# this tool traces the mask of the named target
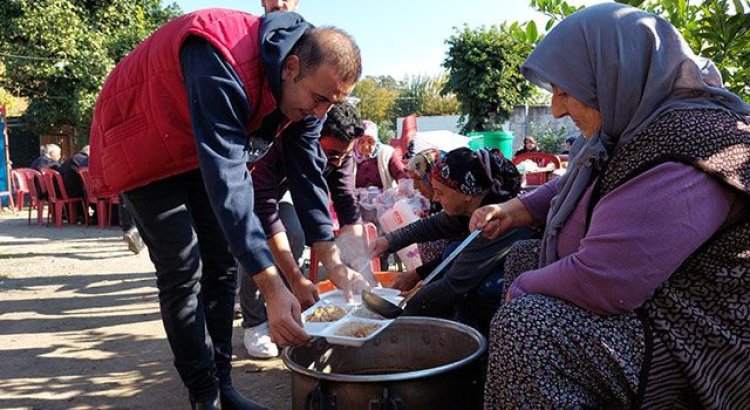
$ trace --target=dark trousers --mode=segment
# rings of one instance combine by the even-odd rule
[[[239,300],[242,313],[242,327],[246,329],[252,327],[258,326],[267,320],[265,305],[265,300],[258,290],[254,280],[242,280],[240,283]],[[298,261],[302,255],[305,244],[304,234],[299,220],[292,204],[288,202],[279,202],[279,216],[285,227],[293,257]],[[243,278],[247,275],[241,270],[239,277]]]
[[[210,205],[200,173],[196,170],[158,181],[124,194],[155,267],[162,319],[174,357],[174,363],[193,400],[206,400],[216,397],[218,386],[230,384],[232,323],[236,282],[236,264]]]
[[[123,232],[127,232],[131,230],[136,228],[135,222],[131,210],[132,205],[130,205],[124,195],[120,195],[119,204],[117,208],[119,223]]]

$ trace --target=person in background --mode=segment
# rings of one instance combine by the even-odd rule
[[[512,227],[547,222],[543,241],[521,243],[508,258],[506,269],[510,281],[505,302],[492,321],[484,408],[748,408],[750,404],[750,315],[747,308],[750,297],[750,106],[725,88],[714,63],[695,55],[675,27],[661,17],[616,2],[590,6],[565,18],[537,45],[520,70],[529,81],[552,92],[552,112],[555,117],[571,116],[586,139],[576,143],[566,174],[517,199],[477,209],[470,224],[492,238]]]
[[[292,155],[296,158],[311,157],[324,167],[323,173],[341,227],[339,235],[347,237],[347,243],[360,242],[360,249],[366,248],[360,214],[354,190],[354,161],[351,153],[355,139],[363,134],[358,110],[349,103],[344,102],[333,105],[322,128],[320,139],[305,145],[289,143],[283,139],[272,146],[270,150],[253,165],[252,173],[255,189],[256,212],[262,224],[276,264],[304,309],[318,301],[318,293],[314,284],[304,277],[298,264],[306,241],[314,252],[318,249],[316,231],[309,228],[315,217],[306,211],[305,204],[310,200],[291,188],[291,195],[295,204],[303,204],[296,207],[280,200],[289,190],[289,177],[296,174],[296,163],[286,163],[283,159]],[[278,355],[278,349],[268,335],[265,301],[251,281],[241,283],[239,296],[242,313],[243,343],[249,355],[255,358],[270,358]],[[319,258],[325,267],[331,268],[330,255],[322,254]]]
[[[398,181],[406,177],[404,170],[404,166],[400,155],[395,152],[394,148],[386,144],[382,144],[378,138],[378,126],[373,122],[365,119],[363,122],[364,131],[364,135],[357,140],[354,146],[354,155],[356,162],[356,187],[359,188],[374,186],[383,189],[388,189],[396,186]]]
[[[30,163],[30,168],[40,172],[42,169],[49,168],[59,172],[61,171],[60,158],[61,160],[61,147],[56,144],[46,144],[42,146],[40,156]]]
[[[430,207],[423,217],[428,217],[443,210],[439,201],[432,200],[434,191],[430,179],[430,174],[435,165],[445,156],[445,152],[431,148],[416,153],[409,161],[405,168],[405,173],[413,182],[414,187],[429,201]],[[420,242],[417,244],[423,264],[414,271],[403,275],[399,275],[393,286],[400,289],[409,289],[414,286],[416,278],[426,277],[439,263],[449,243],[448,239],[438,239],[440,240]]]
[[[524,144],[523,148],[517,151],[513,156],[518,156],[525,153],[532,153],[541,151],[537,144],[536,140],[533,136],[528,136],[524,138],[523,143]]]
[[[82,181],[78,172],[80,169],[88,166],[90,146],[86,145],[61,164],[60,171],[66,191],[70,197],[84,197],[85,192]]]
[[[564,148],[561,154],[565,155],[569,155],[573,145],[575,142],[578,134],[567,137],[564,141]]]
[[[417,221],[377,239],[373,247],[372,256],[379,255],[386,251],[394,252],[410,244],[441,239],[462,240],[468,236],[470,216],[480,206],[510,199],[518,195],[521,187],[520,174],[511,161],[487,149],[473,151],[468,148],[459,148],[449,152],[435,165],[430,174],[434,200],[442,204],[443,210],[429,217]],[[498,240],[489,240],[480,236],[473,240],[446,269],[443,276],[424,286],[411,300],[405,309],[404,315],[431,316],[447,318],[470,325],[486,335],[490,321],[502,300],[503,265],[507,251],[512,244],[519,240],[532,238],[532,229],[521,227],[511,230]],[[401,290],[410,290],[422,277],[417,270],[401,274],[408,278],[401,282]]]
[[[226,9],[206,9],[180,16],[163,25],[118,63],[104,84],[97,100],[91,130],[90,172],[96,192],[105,196],[123,192],[154,264],[162,317],[177,369],[188,391],[191,407],[203,409],[230,408],[254,409],[263,408],[236,391],[231,381],[232,331],[238,262],[247,273],[240,280],[254,280],[266,300],[272,341],[285,345],[302,345],[311,339],[302,327],[300,305],[278,274],[261,225],[254,211],[254,190],[248,164],[251,154],[261,156],[278,140],[306,145],[318,140],[325,116],[332,103],[346,100],[361,72],[360,52],[350,35],[334,27],[314,28],[296,13],[271,13],[263,17]],[[323,251],[333,251],[333,230],[324,178],[318,164],[305,158],[285,157],[284,162],[295,162],[298,173],[289,178],[290,186],[308,193],[307,209],[320,215],[317,234]],[[355,292],[362,276],[340,263],[328,272],[333,282],[345,292]]]
[[[278,11],[287,12],[291,11],[296,12],[298,7],[299,0],[261,0],[261,5],[264,9],[265,13],[269,13]]]
[[[30,165],[31,168],[39,172],[48,168],[60,172],[61,170],[61,166],[59,162],[61,158],[61,147],[56,144],[44,144],[41,148],[40,156],[35,159]],[[37,197],[46,200],[48,196],[46,189],[42,189],[43,180],[34,179],[34,185],[37,193]]]
[[[86,194],[82,181],[78,172],[83,167],[88,167],[89,152],[90,146],[86,145],[63,162],[59,169],[67,195],[72,198],[84,198]],[[88,212],[88,210],[84,210],[84,205],[80,203],[74,204],[77,208],[78,222],[84,222],[83,212]],[[99,216],[94,213],[93,217],[94,219]]]

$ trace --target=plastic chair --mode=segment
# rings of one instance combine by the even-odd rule
[[[98,227],[103,228],[109,224],[111,225],[110,215],[112,206],[110,197],[96,197],[92,189],[92,183],[90,177],[89,171],[87,167],[83,167],[76,170],[81,179],[84,188],[85,198],[84,196],[85,212],[87,213],[88,208],[92,206],[96,208]]]
[[[525,153],[517,156],[512,159],[513,164],[517,165],[526,160],[530,160],[536,163],[538,167],[545,168],[550,164],[554,164],[554,168],[552,171],[561,168],[560,160],[555,155],[542,152],[534,152],[532,153]],[[537,186],[542,185],[549,181],[553,175],[551,171],[542,171],[544,172],[532,172],[524,174],[527,186]]]
[[[37,214],[37,225],[41,225],[43,217],[44,209],[48,204],[48,200],[44,197],[40,196],[40,194],[46,193],[46,186],[43,181],[42,174],[35,170],[30,168],[19,170],[25,178],[29,191],[30,201],[28,215],[28,224],[31,225],[31,218],[32,210],[36,208]]]
[[[26,171],[31,168],[20,168],[16,169],[11,169],[11,178],[13,186],[13,190],[15,193],[15,202],[17,211],[22,211],[24,203],[26,202],[26,198],[28,197],[30,202],[30,197],[29,186],[26,175]]]
[[[50,215],[54,216],[55,224],[57,228],[62,228],[62,212],[67,210],[68,224],[75,224],[77,220],[77,213],[75,205],[79,203],[83,206],[85,205],[83,198],[77,197],[72,198],[68,196],[60,173],[52,169],[48,168],[42,170],[42,176],[47,188],[49,207],[53,211],[48,214],[48,222]],[[88,213],[83,211],[84,223],[88,226]]]
[[[311,250],[309,276],[309,280],[314,283],[317,282],[318,277],[319,261],[315,252]],[[365,232],[366,244],[368,245],[376,240],[378,236],[377,231],[377,227],[371,223],[366,223],[364,226]],[[371,268],[374,273],[380,271],[380,262],[379,258],[373,258],[370,262]],[[334,235],[338,237],[339,231],[335,230]]]

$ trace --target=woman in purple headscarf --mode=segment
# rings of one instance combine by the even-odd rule
[[[506,294],[506,301],[493,318],[485,399],[487,408],[750,408],[750,194],[750,106],[723,87],[720,76],[712,62],[695,56],[675,28],[663,18],[624,5],[602,4],[585,9],[566,18],[537,46],[521,69],[528,80],[553,92],[552,110],[555,117],[571,116],[584,135],[575,142],[567,175],[515,200],[481,208],[472,216],[471,227],[483,228],[489,238],[515,226],[547,223],[542,244],[527,243],[508,256],[505,276],[516,275]]]

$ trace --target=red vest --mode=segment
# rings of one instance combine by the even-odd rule
[[[165,24],[144,41],[117,65],[107,78],[98,97],[90,133],[91,154],[89,167],[94,189],[99,196],[109,196],[154,182],[199,167],[188,106],[187,95],[180,66],[179,51],[184,40],[190,35],[197,35],[209,41],[240,76],[251,105],[250,119],[246,127],[249,133],[259,127],[263,117],[275,109],[276,102],[272,94],[261,62],[259,45],[261,18],[238,11],[222,9],[208,9],[184,15]]]

